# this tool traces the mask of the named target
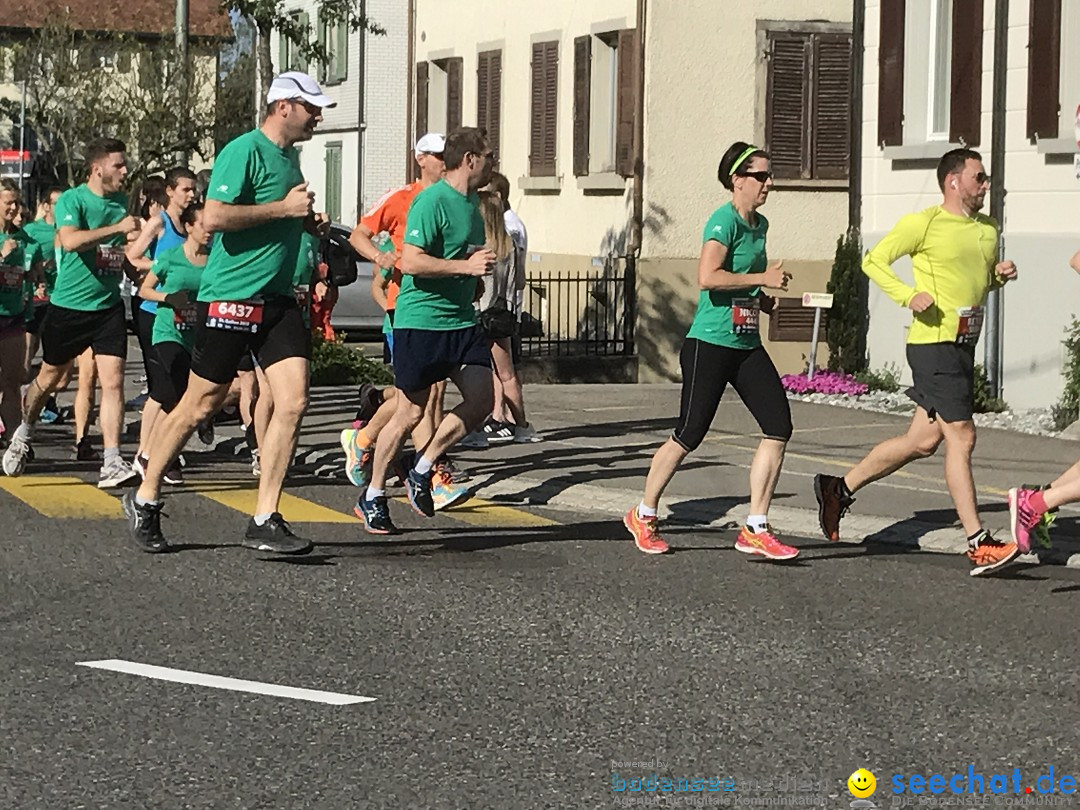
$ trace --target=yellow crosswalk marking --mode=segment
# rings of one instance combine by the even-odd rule
[[[501,505],[475,497],[458,504],[452,505],[439,513],[451,518],[476,526],[489,527],[536,527],[557,525],[557,522],[523,510]]]
[[[279,509],[283,517],[288,521],[294,523],[358,523],[357,518],[350,513],[335,510],[284,492],[281,497]],[[248,516],[254,514],[257,500],[257,486],[245,485],[231,485],[218,481],[197,484],[189,488],[205,497]]]
[[[69,519],[113,519],[122,517],[122,510],[119,500],[94,485],[73,477],[33,476],[22,476],[17,478],[0,477],[0,488],[22,501],[46,517]]]

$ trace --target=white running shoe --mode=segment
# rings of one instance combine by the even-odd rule
[[[2,462],[2,467],[4,474],[13,477],[22,475],[29,460],[33,459],[33,450],[29,440],[21,438],[18,434],[13,432],[10,442],[3,455]]]
[[[130,482],[139,477],[137,472],[127,463],[117,456],[104,463],[99,472],[98,488],[105,489],[119,487]]]

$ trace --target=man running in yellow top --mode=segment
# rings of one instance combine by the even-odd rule
[[[946,446],[945,479],[967,538],[972,577],[984,574],[1006,565],[1019,554],[1016,544],[996,541],[980,524],[970,459],[977,438],[973,420],[975,347],[982,327],[985,300],[990,290],[1016,278],[1017,270],[1011,261],[998,262],[999,229],[996,221],[980,214],[990,182],[978,152],[958,148],[943,155],[936,174],[944,196],[942,204],[905,217],[865,257],[862,270],[896,303],[912,310],[914,318],[908,334],[907,357],[914,383],[906,393],[918,406],[907,433],[881,443],[843,477],[817,474],[814,485],[822,531],[830,541],[839,540],[839,522],[861,488],[894,472],[914,460],[933,455],[943,440]],[[915,286],[911,287],[897,276],[890,266],[904,254],[912,258]]]

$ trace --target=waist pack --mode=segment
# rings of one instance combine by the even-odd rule
[[[493,306],[479,314],[479,323],[491,339],[499,339],[513,337],[517,330],[517,321],[514,313],[503,306]]]

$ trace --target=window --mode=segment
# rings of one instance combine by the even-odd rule
[[[558,57],[559,41],[533,43],[532,50],[529,176],[556,176],[557,102]]]
[[[283,33],[279,33],[279,72],[292,70],[304,72],[308,71],[308,62],[301,54],[297,45]],[[307,30],[309,23],[309,13],[300,11],[289,14],[292,21],[303,30]]]
[[[491,50],[478,53],[477,84],[478,109],[477,114],[477,126],[486,130],[489,144],[495,153],[495,159],[497,164],[500,152],[501,94],[501,50]]]
[[[636,67],[637,54],[635,30],[629,29],[596,35],[577,37],[574,41],[574,175],[581,176],[596,173],[618,173],[629,177],[634,171],[634,122],[638,75]]]
[[[430,130],[446,134],[462,124],[462,93],[463,59],[459,56],[417,64],[416,118],[417,122],[417,139]]]
[[[767,68],[764,119],[764,147],[771,155],[773,172],[778,179],[811,181],[848,179],[849,173],[851,122],[851,29],[847,24],[811,23],[776,23],[764,25]]]
[[[318,42],[329,55],[328,63],[319,65],[319,82],[331,85],[341,83],[347,79],[348,36],[349,32],[347,21],[341,20],[332,22],[328,20],[324,11],[320,9],[318,20]]]
[[[1074,3],[1064,3],[1060,0],[1031,0],[1030,11],[1028,53],[1029,57],[1027,118],[1027,136],[1033,140],[1051,140],[1060,139],[1065,142],[1062,148],[1072,151],[1074,140],[1074,123],[1080,101],[1080,55],[1076,48],[1062,47],[1064,42],[1074,42],[1080,30],[1080,8]]]
[[[929,61],[929,97],[927,140],[947,140],[949,136],[950,112],[952,20],[951,0],[931,0],[933,29],[930,43],[931,49]]]
[[[325,178],[326,212],[331,221],[339,222],[341,215],[342,179],[342,142],[333,142],[327,144],[325,148],[325,164],[326,174]]]

